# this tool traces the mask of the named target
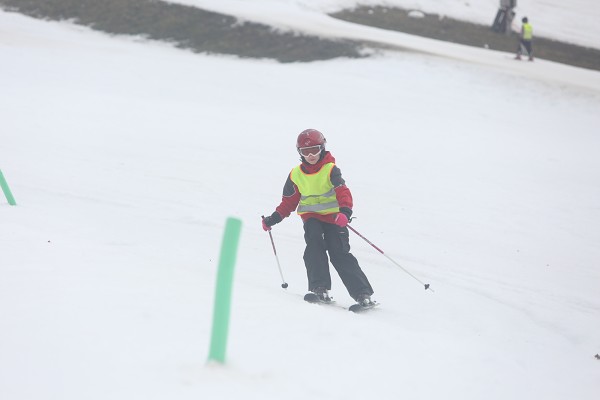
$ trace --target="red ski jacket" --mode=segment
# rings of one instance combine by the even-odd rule
[[[349,219],[352,213],[353,201],[352,196],[350,191],[341,175],[341,171],[335,164],[330,176],[336,195],[340,210],[346,213]],[[293,182],[290,177],[290,173],[285,183],[281,203],[276,209],[277,213],[283,218],[288,217],[291,213],[295,211],[299,204],[301,195],[297,186]],[[322,159],[317,163],[313,165],[303,161],[301,167],[304,172],[310,174],[318,172],[326,163],[335,163],[335,159],[331,153],[327,151]],[[334,223],[336,214],[332,214],[324,215],[316,213],[306,213],[300,215],[304,222],[310,218],[315,218],[328,223]]]

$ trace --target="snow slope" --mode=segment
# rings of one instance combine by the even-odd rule
[[[0,399],[59,399],[326,398],[595,399],[600,388],[599,336],[600,161],[597,157],[600,93],[596,85],[580,86],[575,68],[554,65],[555,75],[541,63],[523,64],[544,70],[545,79],[475,63],[417,53],[386,52],[370,59],[288,64],[192,54],[161,44],[105,36],[74,25],[44,22],[1,11],[0,53],[1,123],[0,165],[19,206],[0,204]],[[354,235],[350,241],[383,306],[367,316],[306,304],[300,299],[306,288],[301,223],[295,215],[272,230],[289,289],[283,291],[268,237],[260,228],[260,216],[276,207],[286,174],[297,162],[294,144],[297,133],[310,126],[324,131],[355,199],[355,228],[436,291],[432,294]],[[240,217],[244,223],[236,271],[227,361],[224,366],[207,365],[216,267],[226,217]],[[343,307],[353,303],[334,274],[333,295]]]
[[[262,0],[258,2],[250,2],[238,0],[229,0],[216,2],[207,0],[177,0],[175,2],[198,6],[214,11],[238,16],[243,19],[264,23],[280,29],[290,29],[319,36],[367,41],[383,45],[388,48],[394,48],[444,57],[483,65],[490,68],[548,82],[570,84],[600,90],[600,76],[597,72],[575,67],[568,67],[538,58],[534,69],[527,63],[518,63],[513,60],[514,54],[451,43],[442,42],[435,40],[343,21],[330,17],[319,10],[309,7],[301,1],[277,2],[270,0]]]
[[[470,22],[491,26],[500,4],[500,0],[249,0],[167,0],[170,2],[186,4],[219,12],[240,16],[249,20],[262,22],[282,28],[290,28],[302,30],[320,29],[332,23],[324,14],[359,6],[384,6],[418,10],[428,13],[432,13]],[[514,30],[520,29],[519,20],[526,15],[534,27],[536,35],[589,47],[600,48],[600,27],[597,22],[600,18],[600,3],[593,0],[518,0],[515,10],[517,16]]]

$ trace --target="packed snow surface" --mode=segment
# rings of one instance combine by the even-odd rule
[[[262,22],[282,28],[290,28],[308,32],[327,31],[335,30],[336,21],[325,14],[362,6],[370,6],[393,7],[424,12],[479,24],[491,26],[500,5],[500,0],[168,0],[168,2],[186,4],[210,10],[238,16],[248,20]],[[521,19],[526,16],[533,25],[535,34],[548,38],[600,49],[600,2],[593,0],[518,0],[515,10],[516,16],[512,29],[519,31]]]
[[[1,93],[0,167],[18,204],[10,207],[0,196],[0,398],[9,400],[176,399],[486,399],[593,400],[600,391],[600,295],[600,134],[600,73],[543,61],[517,63],[506,55],[355,26],[353,35],[397,43],[397,47],[430,46],[423,52],[385,51],[367,59],[288,64],[195,54],[141,39],[106,36],[72,24],[36,20],[0,11]],[[367,314],[354,314],[342,309],[354,303],[335,274],[331,293],[340,307],[317,306],[301,301],[306,289],[301,220],[294,214],[272,230],[288,289],[284,291],[268,235],[261,230],[260,215],[271,213],[279,201],[286,175],[297,162],[295,135],[309,127],[323,131],[354,197],[355,228],[420,281],[431,284],[432,293],[357,236],[351,235],[352,250],[372,283],[381,306]],[[240,218],[243,224],[235,272],[226,364],[208,363],[216,273],[226,218]],[[319,1],[263,1],[265,13],[286,9],[300,22]],[[392,2],[421,4],[424,11],[447,12],[454,1]],[[591,2],[571,2],[572,14],[584,21]],[[216,8],[227,1],[195,1]],[[485,2],[485,15],[495,10],[494,2]],[[521,0],[522,6],[554,3]],[[548,6],[546,19],[561,10]]]

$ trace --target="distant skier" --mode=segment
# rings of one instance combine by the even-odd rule
[[[320,301],[331,302],[328,292],[331,288],[331,281],[329,259],[332,263],[349,293],[360,305],[369,306],[373,304],[370,297],[373,293],[373,289],[355,257],[350,252],[348,223],[352,213],[353,200],[351,193],[344,180],[332,154],[325,149],[326,140],[322,133],[314,129],[306,129],[298,135],[296,146],[302,163],[291,170],[284,185],[282,200],[271,215],[263,219],[262,226],[265,231],[269,231],[273,225],[277,224],[296,210],[303,220],[306,246],[303,256],[308,278],[308,289],[319,297]]]
[[[531,24],[528,21],[528,17],[522,17],[522,24],[520,36],[520,42],[515,59],[521,60],[521,55],[524,47],[525,51],[526,50],[529,57],[529,61],[534,61],[533,54],[532,42],[533,38],[533,32]]]
[[[500,4],[495,18],[492,26],[492,30],[496,32],[505,33],[506,35],[510,35],[512,31],[512,22],[515,15],[514,9],[517,4],[517,0],[500,0]]]

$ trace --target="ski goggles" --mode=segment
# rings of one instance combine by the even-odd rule
[[[315,145],[317,146],[312,146],[308,147],[298,148],[298,152],[303,156],[306,157],[313,155],[319,155],[322,150],[322,146],[320,145]]]

